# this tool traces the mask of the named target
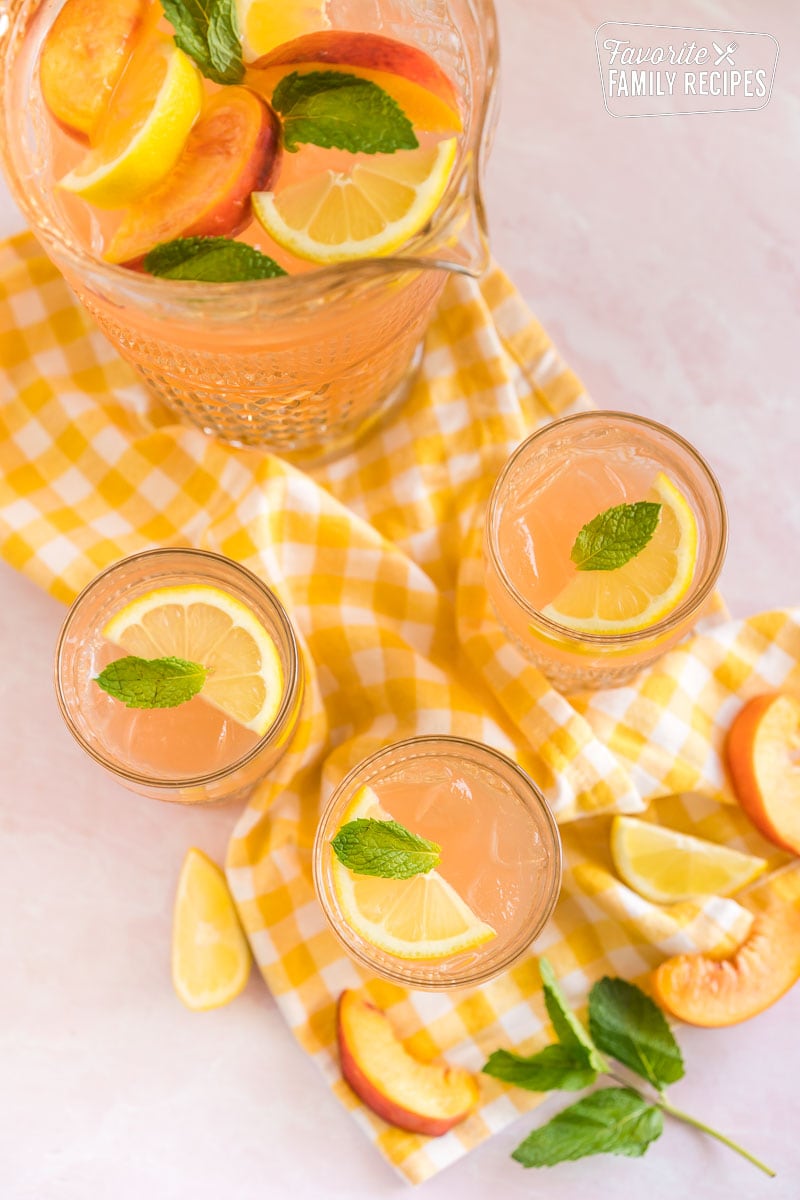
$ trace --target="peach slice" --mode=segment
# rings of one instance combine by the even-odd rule
[[[465,1070],[434,1063],[424,1063],[409,1054],[395,1033],[385,1014],[353,990],[346,990],[341,995],[338,1007],[337,1029],[342,1072],[349,1085],[365,1104],[386,1121],[404,1130],[439,1137],[467,1117],[475,1108],[479,1099],[479,1089],[475,1078]]]
[[[762,834],[777,845],[796,854],[800,854],[800,724],[800,700],[786,693],[773,693],[755,697],[746,703],[734,721],[726,740],[726,756],[731,776],[740,805]]]
[[[112,262],[135,266],[155,245],[181,237],[222,235],[233,236],[248,223],[251,213],[250,193],[266,188],[277,174],[280,152],[278,119],[268,105],[248,88],[229,86],[212,95],[190,134],[176,166],[163,182],[137,205],[128,210],[109,245],[104,257]]]
[[[40,63],[40,83],[45,103],[55,119],[69,131],[91,136],[106,108],[112,91],[126,64],[132,41],[142,24],[149,6],[147,0],[67,0],[54,22],[44,42]]]
[[[747,938],[730,957],[718,958],[705,954],[689,954],[676,956],[662,963],[652,975],[654,997],[665,1010],[684,1022],[704,1027],[718,1027],[736,1024],[760,1013],[778,1000],[800,977],[800,911],[791,904],[774,902],[756,914]]]
[[[376,83],[394,97],[416,129],[438,132],[459,132],[462,127],[455,88],[446,74],[431,57],[414,46],[375,33],[322,30],[299,37],[278,47],[250,65],[246,80],[262,94],[271,95],[280,78],[296,69],[302,73],[338,68]]]

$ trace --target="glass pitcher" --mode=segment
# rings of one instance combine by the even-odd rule
[[[305,464],[335,456],[406,394],[422,352],[422,339],[449,271],[478,276],[488,262],[487,230],[481,190],[482,174],[496,119],[497,36],[493,0],[329,0],[334,26],[380,33],[419,47],[439,63],[459,93],[463,126],[455,165],[443,199],[429,223],[395,256],[360,260],[269,280],[211,284],[170,281],[105,263],[80,244],[60,217],[50,166],[48,129],[35,73],[41,40],[64,0],[0,0],[0,149],[11,190],[45,250],[106,336],[167,406],[207,432],[236,443],[261,446]]]

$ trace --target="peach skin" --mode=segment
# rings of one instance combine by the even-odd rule
[[[730,774],[739,803],[747,815],[765,837],[777,845],[795,854],[800,854],[800,700],[787,693],[772,693],[755,697],[746,703],[734,721],[727,738],[725,751]]]
[[[389,1123],[407,1131],[439,1137],[465,1119],[478,1103],[479,1089],[476,1079],[465,1070],[436,1063],[424,1063],[409,1054],[394,1032],[384,1013],[352,990],[345,990],[340,997],[337,1016],[337,1029],[342,1073],[351,1088],[370,1109]]]

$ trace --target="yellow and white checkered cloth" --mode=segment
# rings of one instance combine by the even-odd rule
[[[340,1078],[334,1041],[334,1004],[342,988],[362,985],[389,1014],[415,1054],[439,1055],[477,1072],[490,1050],[513,1045],[530,1052],[549,1039],[534,955],[479,989],[453,994],[415,994],[369,977],[347,958],[325,926],[311,883],[310,853],[319,807],[345,772],[371,750],[415,733],[455,733],[486,742],[515,757],[543,788],[561,825],[566,859],[562,898],[536,949],[548,953],[569,994],[580,1002],[592,980],[607,972],[636,977],[670,952],[730,946],[746,933],[752,914],[732,899],[658,908],[625,888],[614,876],[607,842],[611,813],[644,811],[656,821],[765,855],[781,872],[747,897],[751,907],[771,888],[800,896],[799,871],[756,834],[731,800],[718,753],[725,730],[745,697],[774,687],[800,691],[800,610],[711,624],[630,686],[567,701],[504,640],[485,598],[480,558],[481,517],[493,480],[512,449],[536,425],[589,402],[502,272],[494,268],[480,282],[451,278],[427,339],[422,371],[403,411],[345,458],[305,475],[270,454],[227,446],[175,421],[151,399],[93,326],[29,234],[0,246],[0,544],[5,559],[64,601],[118,557],[155,545],[198,545],[242,562],[271,585],[291,614],[305,654],[309,683],[300,725],[287,755],[243,810],[230,841],[227,874],[258,963],[295,1037],[385,1157],[411,1181],[423,1181],[537,1102],[536,1097],[482,1076],[482,1107],[465,1123],[438,1140],[397,1131],[363,1108]]]

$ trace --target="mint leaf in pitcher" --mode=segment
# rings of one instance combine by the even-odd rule
[[[161,0],[163,11],[175,30],[175,44],[194,60],[204,75],[213,82],[224,85],[241,83],[245,75],[241,44],[236,17],[235,0]]]
[[[272,106],[282,116],[284,147],[294,153],[304,142],[323,147],[343,149],[352,153],[392,153],[399,149],[416,149],[419,144],[411,123],[395,100],[383,89],[371,81],[341,71],[315,71],[307,74],[291,73],[279,82],[272,97]]]
[[[175,707],[189,700],[201,690],[208,674],[206,668],[198,664],[175,657],[148,659],[135,656],[126,656],[109,663],[94,680],[104,691],[130,708],[150,709]]]
[[[201,237],[179,238],[157,246],[146,255],[143,264],[145,271],[165,279],[205,282],[240,282],[284,276],[286,271],[271,258],[248,244],[237,242],[228,237]]]

